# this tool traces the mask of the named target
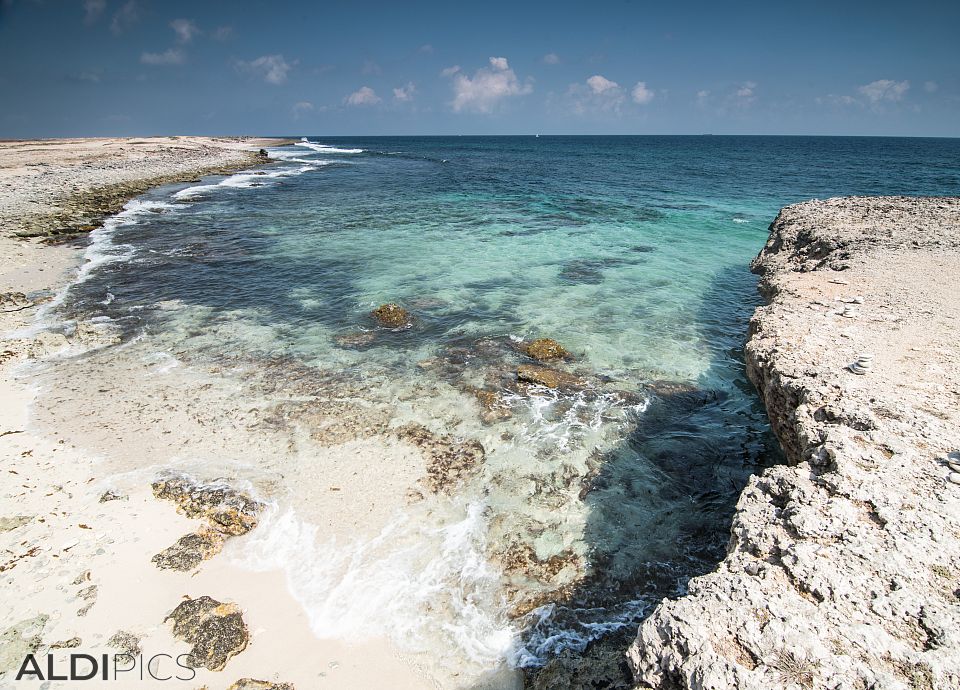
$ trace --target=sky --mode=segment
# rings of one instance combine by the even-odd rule
[[[553,134],[796,134],[960,136],[960,1],[784,2],[581,1],[387,2],[176,0],[0,0],[0,138],[172,134],[352,135]]]

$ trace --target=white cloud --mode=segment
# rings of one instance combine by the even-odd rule
[[[416,85],[412,82],[408,82],[406,85],[393,89],[394,99],[401,102],[408,102],[413,100],[414,95],[416,92]]]
[[[549,65],[555,65],[560,63],[560,57],[555,53],[550,52],[542,57],[542,62]]]
[[[619,84],[600,75],[593,75],[585,81],[594,94],[611,94],[620,89]]]
[[[157,66],[168,65],[175,65],[182,64],[185,60],[185,55],[181,50],[172,48],[162,53],[155,53],[145,52],[141,54],[140,62],[144,64]]]
[[[299,101],[293,105],[291,109],[294,119],[298,119],[302,116],[316,109],[313,103],[306,101]]]
[[[431,54],[435,51],[431,44],[425,44],[420,46],[421,47],[417,50],[421,53],[426,54]]]
[[[228,25],[224,25],[216,28],[212,33],[212,37],[218,41],[223,41],[227,40],[232,37],[233,33],[233,27]]]
[[[696,95],[696,102],[698,107],[705,107],[709,101],[710,95],[710,90],[699,90]]]
[[[938,82],[933,81],[926,81],[924,84],[924,90],[929,93],[933,93],[939,90],[939,86]]]
[[[459,72],[459,67],[451,73],[444,69],[445,76],[454,75],[454,98],[450,105],[455,112],[470,111],[485,113],[492,112],[504,98],[529,94],[533,89],[531,82],[521,83],[514,72],[509,66],[507,59],[503,57],[489,57],[490,68],[480,68],[470,77]]]
[[[459,65],[456,65],[443,69],[440,74],[444,77],[448,77],[458,73],[461,69]]]
[[[896,81],[885,79],[881,79],[859,87],[858,92],[869,100],[873,105],[885,100],[895,102],[900,101],[911,86],[908,81]]]
[[[106,0],[85,0],[83,6],[85,13],[84,22],[89,25],[95,23],[106,8]]]
[[[640,81],[642,82],[637,82],[632,91],[632,98],[635,103],[640,104],[646,104],[652,101],[655,95],[653,90],[649,89],[646,84],[647,83]]]
[[[753,101],[755,94],[755,90],[758,85],[752,81],[746,81],[735,92],[735,97],[749,101]]]
[[[128,29],[139,20],[139,8],[136,0],[130,0],[121,6],[113,16],[110,27],[113,33],[119,34]]]
[[[186,19],[175,19],[169,25],[173,29],[177,36],[177,40],[181,43],[189,43],[200,31],[196,24],[190,20]]]
[[[382,99],[377,95],[373,89],[367,86],[363,86],[345,98],[345,104],[352,106],[370,106],[381,102]]]
[[[289,63],[278,53],[273,55],[265,55],[248,62],[240,61],[237,64],[238,69],[254,76],[261,78],[268,83],[278,85],[286,81],[288,72],[296,65],[296,61]]]

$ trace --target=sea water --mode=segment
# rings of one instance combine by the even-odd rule
[[[309,479],[310,448],[282,454],[282,468],[252,456],[238,459],[255,492],[259,473],[293,477],[258,487],[271,509],[235,557],[250,569],[283,569],[316,634],[346,639],[387,634],[401,649],[424,653],[468,676],[502,666],[533,667],[613,633],[629,634],[661,597],[682,593],[689,577],[709,571],[722,556],[735,500],[749,475],[780,459],[762,408],[744,373],[742,354],[750,314],[760,302],[748,263],[763,245],[776,210],[790,202],[848,194],[960,194],[960,144],[957,140],[793,137],[306,137],[293,146],[270,149],[272,161],[261,169],[152,190],[93,234],[77,279],[47,311],[61,323],[111,324],[121,340],[92,359],[104,368],[136,356],[157,381],[189,368],[243,373],[247,395],[310,430],[314,441],[329,446],[413,424],[453,443],[479,442],[483,460],[437,492],[423,490],[374,532],[355,539],[331,539],[311,519]],[[575,358],[558,366],[589,381],[588,387],[561,391],[515,384],[524,341],[555,337]],[[368,312],[386,301],[402,304],[414,317],[409,329],[379,330]],[[476,391],[498,395],[497,415],[485,416]],[[348,400],[339,411],[310,416],[319,401]],[[333,425],[337,413],[353,420]]]

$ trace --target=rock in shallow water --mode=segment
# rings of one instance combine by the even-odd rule
[[[176,504],[178,511],[191,518],[206,519],[212,528],[227,535],[236,536],[245,534],[256,526],[262,505],[247,495],[229,487],[210,485],[202,485],[186,475],[158,479],[152,485],[154,496],[160,499],[169,500]]]
[[[371,316],[375,319],[380,326],[388,328],[401,328],[410,325],[411,319],[409,312],[400,306],[394,303],[390,303],[379,306],[371,312]]]
[[[167,617],[164,622],[173,621],[173,635],[193,645],[185,660],[187,665],[193,668],[203,667],[215,672],[223,669],[228,660],[245,649],[249,640],[249,632],[243,620],[241,611],[236,604],[219,602],[208,596],[202,596],[195,599],[188,598],[179,604]]]
[[[521,365],[517,370],[517,378],[521,381],[545,386],[554,389],[582,388],[586,386],[585,380],[576,375],[546,367],[531,365]]]
[[[558,342],[549,338],[539,338],[524,346],[524,350],[528,356],[539,361],[547,361],[570,358],[570,353]]]
[[[192,570],[201,562],[212,557],[221,551],[226,538],[224,534],[210,528],[203,527],[196,532],[184,535],[176,543],[153,557],[151,561],[160,568],[182,571]]]

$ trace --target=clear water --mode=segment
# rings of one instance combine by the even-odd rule
[[[436,433],[482,442],[485,461],[454,488],[408,505],[376,539],[333,543],[311,526],[309,504],[276,491],[277,511],[249,540],[249,566],[284,568],[318,635],[383,634],[457,667],[537,666],[564,649],[578,650],[594,638],[632,628],[660,597],[681,591],[688,577],[709,570],[722,555],[734,502],[748,475],[778,458],[764,414],[743,372],[741,353],[749,317],[759,301],[748,263],[762,246],[778,208],[793,201],[849,194],[960,194],[960,140],[707,136],[703,137],[558,137],[320,138],[270,152],[279,160],[262,171],[153,190],[94,236],[87,265],[58,308],[62,317],[115,323],[142,353],[173,352],[188,365],[243,358],[246,364],[289,362],[291,386],[305,371],[337,372],[324,386],[345,389],[392,426],[416,422]],[[557,338],[577,357],[563,368],[590,376],[594,387],[569,393],[515,387],[515,369],[524,359],[510,343],[542,336]],[[400,302],[415,315],[412,329],[378,332],[367,312],[383,302]],[[473,390],[498,391],[510,418],[483,421]],[[343,338],[367,332],[377,337],[362,350],[344,346]]]

